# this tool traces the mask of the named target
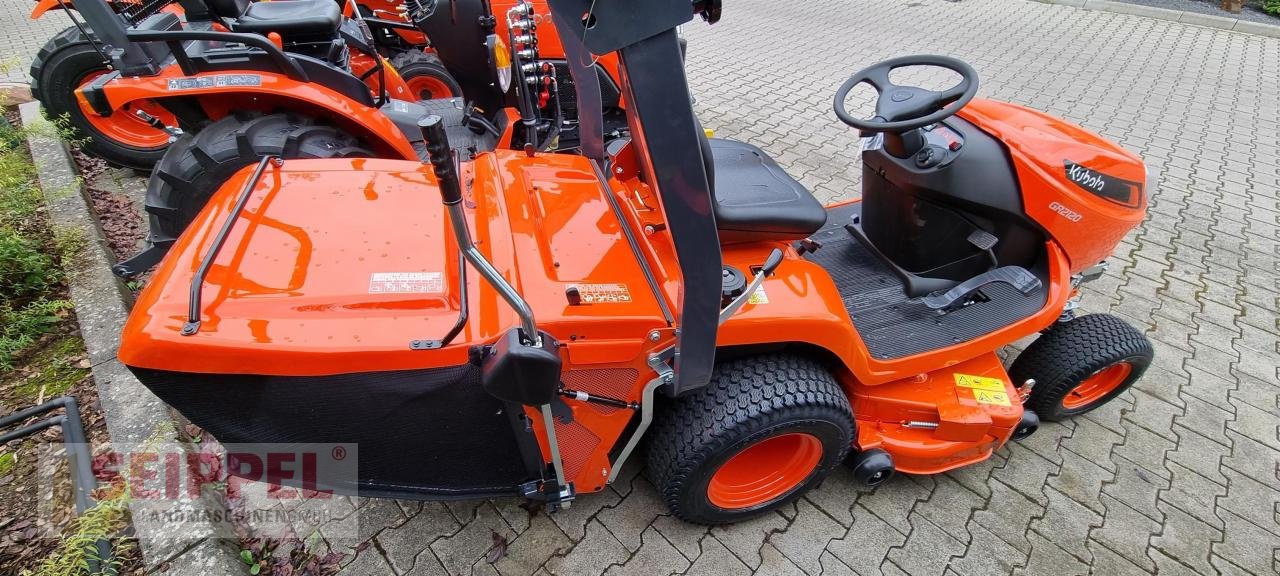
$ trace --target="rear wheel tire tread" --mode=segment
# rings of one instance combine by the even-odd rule
[[[178,237],[221,184],[236,171],[270,154],[288,158],[334,158],[375,156],[358,139],[332,126],[317,123],[310,118],[289,114],[238,113],[213,123],[197,133],[183,135],[174,143],[156,166],[146,194],[145,208],[150,222],[150,242],[166,246]]]
[[[785,354],[767,354],[731,360],[718,364],[707,387],[670,402],[655,418],[654,427],[648,443],[648,473],[668,508],[678,517],[696,523],[716,523],[741,520],[777,507],[796,498],[827,475],[847,455],[855,428],[849,402],[840,386],[825,368],[809,358]],[[722,514],[689,506],[686,499],[690,485],[706,472],[704,465],[746,439],[782,426],[833,423],[840,427],[843,439],[837,448],[824,443],[824,453],[814,473],[796,490],[765,506],[742,513],[727,511]],[[797,410],[808,412],[807,417],[797,418]]]

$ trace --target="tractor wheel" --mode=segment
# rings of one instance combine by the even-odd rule
[[[427,100],[463,96],[462,89],[437,56],[417,50],[409,50],[396,55],[389,61],[409,87],[413,96],[419,100]]]
[[[1154,356],[1152,344],[1141,332],[1117,317],[1104,314],[1085,315],[1051,327],[1020,354],[1010,368],[1009,375],[1016,385],[1033,378],[1036,382],[1025,405],[1044,420],[1056,421],[1095,409],[1120,394],[1135,382],[1149,366]]]
[[[166,125],[175,126],[178,122],[173,114],[152,100],[134,101],[127,106],[114,110],[110,116],[99,116],[90,106],[81,104],[76,96],[77,90],[111,71],[88,37],[73,26],[62,31],[47,42],[38,53],[30,69],[32,96],[43,105],[47,116],[56,122],[63,118],[63,128],[71,131],[74,138],[81,140],[82,150],[113,165],[147,171],[162,157],[169,144],[169,133],[154,127],[136,114],[140,111],[157,118]]]
[[[172,243],[192,221],[216,190],[239,169],[258,162],[264,156],[273,155],[285,158],[342,158],[375,156],[357,139],[334,127],[317,123],[309,118],[288,114],[268,114],[246,113],[222,118],[194,134],[185,134],[177,140],[156,166],[148,185],[144,206],[149,215],[151,244],[162,245]]]
[[[848,399],[829,371],[809,358],[783,354],[771,354],[728,360],[717,365],[708,385],[661,407],[648,447],[648,473],[667,506],[675,515],[687,521],[706,524],[732,523],[765,513],[797,498],[825,477],[848,453],[855,427]]]

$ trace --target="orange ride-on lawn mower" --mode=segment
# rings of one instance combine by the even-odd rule
[[[386,159],[263,160],[228,177],[159,267],[124,327],[119,357],[158,396],[223,442],[358,443],[359,479],[326,487],[353,494],[429,499],[521,495],[558,506],[608,485],[640,444],[647,444],[648,473],[672,513],[692,522],[729,523],[777,508],[818,483],[847,456],[859,481],[877,485],[896,471],[927,475],[982,461],[1005,442],[1033,433],[1040,418],[1054,420],[1093,410],[1139,379],[1154,354],[1143,335],[1114,316],[1072,316],[1078,285],[1101,273],[1103,260],[1144,215],[1146,170],[1138,157],[1078,127],[1019,106],[974,98],[979,83],[973,68],[953,58],[926,56],[893,59],[854,74],[836,96],[837,115],[865,134],[863,200],[824,207],[760,149],[742,142],[706,139],[693,114],[675,29],[698,13],[718,12],[717,2],[550,0],[561,37],[578,38],[593,55],[618,54],[630,135],[599,147],[585,131],[582,155],[548,154],[502,146],[466,158],[457,154],[437,115],[419,119],[431,162]],[[941,66],[961,75],[960,83],[944,92],[893,84],[889,72],[904,66]],[[864,82],[878,90],[876,117],[860,120],[844,110],[848,89]],[[1040,333],[1007,371],[995,353],[1011,342]]]

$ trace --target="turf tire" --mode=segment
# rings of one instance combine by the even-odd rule
[[[717,365],[707,386],[659,406],[648,445],[648,474],[668,508],[679,518],[699,524],[722,524],[744,520],[767,512],[792,501],[817,484],[847,456],[855,428],[849,402],[839,384],[823,366],[806,357],[784,354],[768,354],[728,360]],[[791,432],[804,432],[819,438],[823,453],[812,473],[796,487],[766,503],[749,508],[723,509],[711,503],[707,494],[708,484],[721,465],[745,448],[767,438]]]
[[[336,158],[369,157],[375,155],[356,138],[334,127],[318,123],[307,117],[282,113],[270,114],[244,113],[222,118],[194,134],[186,134],[175,141],[157,165],[149,182],[145,202],[150,224],[150,241],[157,245],[169,245],[180,235],[225,181],[241,168],[259,162],[264,155],[275,155],[284,158]]]
[[[1093,410],[1124,392],[1140,377],[1150,364],[1154,356],[1152,344],[1142,333],[1121,319],[1108,314],[1093,314],[1055,325],[1039,337],[1018,356],[1010,368],[1009,375],[1016,385],[1031,379],[1037,381],[1024,407],[1034,410],[1041,420],[1057,421]],[[1068,394],[1093,374],[1121,362],[1128,362],[1132,368],[1125,380],[1107,394],[1088,404],[1068,409],[1063,402]]]

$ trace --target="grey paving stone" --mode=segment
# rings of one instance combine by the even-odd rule
[[[1107,509],[1103,525],[1090,532],[1090,539],[1100,544],[1147,571],[1154,570],[1154,562],[1145,555],[1151,536],[1160,531],[1160,523],[1152,520],[1141,513],[1116,500],[1104,495],[1103,502]],[[1098,548],[1092,548],[1096,554]]]
[[[504,576],[525,575],[533,573],[553,556],[567,552],[573,544],[546,514],[537,514],[530,519],[528,528],[508,544],[506,556],[494,564],[495,570]]]
[[[701,552],[686,573],[686,576],[745,576],[751,574],[752,570],[715,538],[708,536],[701,541]]]
[[[1104,484],[1113,480],[1116,474],[1067,450],[1061,450],[1062,463],[1058,473],[1048,478],[1048,485],[1054,487],[1065,495],[1088,507],[1099,514],[1105,512],[1099,497]]]
[[[1051,540],[1035,532],[1029,532],[1028,538],[1032,546],[1031,551],[1024,566],[1017,568],[1013,571],[1014,576],[1035,576],[1047,574],[1054,574],[1062,576],[1082,576],[1088,573],[1090,567],[1058,546]]]
[[[593,520],[586,524],[584,538],[576,544],[568,554],[551,558],[546,565],[547,570],[557,576],[599,576],[608,566],[625,562],[630,555],[627,549],[597,521]]]
[[[642,545],[640,536],[657,517],[668,512],[659,495],[649,482],[643,479],[636,479],[628,496],[621,501],[617,506],[601,510],[596,517],[629,551],[634,552]]]
[[[796,576],[806,576],[806,572],[804,571],[783,554],[775,548],[772,544],[766,543],[760,548],[759,552],[762,562],[760,566],[754,574],[759,575]]]
[[[1087,564],[1092,562],[1092,556],[1088,548],[1089,533],[1094,527],[1101,526],[1103,517],[1082,504],[1054,489],[1050,488],[1045,490],[1048,497],[1048,505],[1042,517],[1032,520],[1030,524],[1032,531],[1028,533],[1028,542],[1034,545],[1036,535],[1053,542],[1056,546]]]
[[[584,537],[586,524],[604,508],[615,506],[621,499],[616,493],[610,490],[605,490],[598,493],[582,495],[577,497],[570,508],[560,510],[550,516],[560,529],[575,542],[580,540]]]
[[[611,576],[663,576],[683,572],[690,566],[690,562],[654,528],[650,527],[643,532],[640,539],[642,544],[626,563],[619,566],[612,566],[604,573]]]
[[[822,569],[819,558],[829,542],[833,539],[842,537],[846,532],[845,528],[805,499],[800,499],[797,503],[797,516],[784,531],[775,534],[768,540],[794,563],[807,573],[813,574],[820,573]]]
[[[1170,486],[1170,482],[1151,471],[1146,470],[1122,457],[1113,457],[1117,467],[1117,472],[1114,478],[1103,486],[1102,491],[1107,495],[1146,515],[1154,520],[1159,521],[1159,512],[1155,507],[1160,491],[1165,490]],[[1096,508],[1094,510],[1100,513],[1106,513]]]
[[[901,546],[905,543],[907,536],[885,522],[865,508],[858,506],[854,508],[854,523],[843,538],[831,541],[827,546],[827,550],[858,573],[867,576],[879,572],[878,568],[892,548]]]
[[[516,537],[514,533],[489,502],[483,502],[476,509],[476,515],[456,533],[436,540],[430,544],[430,549],[436,556],[447,571],[453,574],[464,572],[493,547],[495,542],[494,533],[509,542]]]
[[[1222,531],[1172,506],[1161,506],[1160,510],[1165,514],[1162,526],[1162,533],[1151,540],[1151,547],[1190,567],[1193,571],[1204,574],[1214,572],[1209,560],[1211,543],[1222,541]],[[1160,559],[1153,554],[1152,559],[1159,565]]]
[[[400,572],[406,572],[414,568],[414,560],[437,538],[454,534],[460,527],[453,516],[441,503],[426,503],[416,515],[400,526],[383,530],[378,535],[378,541],[393,567]]]
[[[909,519],[912,529],[903,547],[891,549],[887,558],[907,572],[914,574],[939,574],[949,562],[950,557],[963,554],[966,548],[964,544],[949,535],[935,524],[917,514],[912,514]]]
[[[1275,569],[1274,559],[1276,550],[1280,547],[1280,542],[1270,533],[1245,519],[1228,511],[1223,510],[1218,513],[1225,525],[1223,542],[1212,544],[1212,552],[1219,558],[1229,559],[1229,562],[1255,575],[1272,573]],[[1225,568],[1221,563],[1211,557],[1211,564],[1220,569]]]
[[[888,523],[900,532],[907,534],[910,530],[910,524],[907,518],[916,502],[927,499],[931,491],[912,478],[899,474],[877,487],[874,491],[862,494],[857,498],[858,503]]]
[[[974,522],[969,527],[972,538],[964,555],[951,560],[948,568],[956,574],[980,576],[992,574],[1010,574],[1016,566],[1025,564],[1028,554],[1009,545],[1002,539]]]
[[[753,570],[760,566],[761,560],[759,552],[761,544],[772,534],[785,528],[787,524],[786,519],[779,514],[768,514],[743,522],[722,526],[713,527],[710,532],[716,539],[736,556],[745,564]]]
[[[971,540],[966,526],[974,511],[986,506],[986,500],[972,492],[947,476],[937,476],[934,492],[930,498],[917,504],[913,510],[931,521],[959,541],[967,543]]]
[[[992,494],[985,509],[977,511],[973,514],[973,522],[982,526],[1022,552],[1029,552],[1030,545],[1025,536],[1032,519],[1043,515],[1047,507],[1030,499],[1025,495],[1002,482],[993,480],[990,485],[992,489]],[[1048,499],[1043,492],[1041,495],[1047,505]],[[1046,493],[1051,489],[1043,488]]]
[[[708,526],[685,522],[673,516],[665,515],[658,517],[651,525],[690,561],[698,558],[701,552],[701,542],[709,532]]]

